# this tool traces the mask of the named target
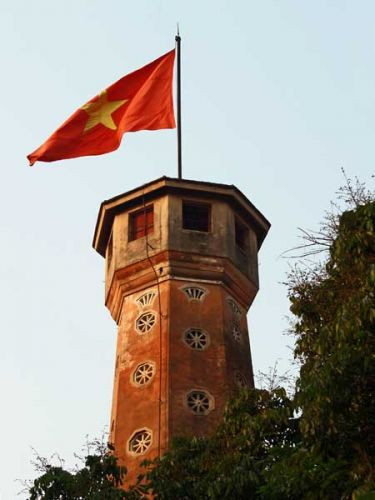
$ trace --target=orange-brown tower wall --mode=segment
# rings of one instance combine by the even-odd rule
[[[239,385],[253,385],[253,378],[246,313],[258,290],[257,252],[270,225],[239,191],[230,186],[162,178],[138,189],[103,203],[99,215],[94,242],[95,248],[106,257],[106,304],[118,325],[118,330],[110,438],[120,462],[128,468],[127,482],[132,483],[140,471],[140,464],[145,458],[151,459],[167,451],[172,436],[180,435],[205,435],[213,431],[219,420],[226,402]],[[209,205],[210,219],[208,231],[196,231],[183,228],[182,204],[187,201]],[[150,207],[153,211],[153,227],[149,234],[132,240],[130,227],[132,214]],[[143,453],[136,453],[132,447],[133,438],[146,431],[147,445]],[[246,231],[245,245],[238,249],[235,232],[236,220]],[[150,376],[146,383],[138,384],[136,376],[145,365]],[[198,348],[191,341],[197,331],[205,343]],[[197,413],[196,405],[192,406],[198,393],[204,404]],[[145,315],[152,320],[144,332],[142,319]]]

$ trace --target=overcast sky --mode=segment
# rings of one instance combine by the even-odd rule
[[[31,445],[43,456],[57,451],[72,464],[72,453],[79,450],[87,434],[97,437],[108,423],[111,402],[116,327],[104,305],[104,261],[90,246],[100,202],[162,175],[176,176],[176,131],[141,132],[125,135],[120,149],[114,153],[29,167],[25,156],[42,143],[73,111],[116,80],[173,48],[176,22],[180,22],[182,49],[183,148],[184,178],[235,184],[273,224],[259,256],[261,289],[248,315],[254,370],[266,371],[278,359],[281,371],[291,366],[290,337],[283,335],[287,327],[288,304],[284,282],[289,263],[279,255],[298,243],[298,227],[315,229],[343,181],[340,167],[368,182],[374,170],[375,98],[375,5],[374,1],[263,1],[81,0],[0,0],[1,108],[2,180],[0,184],[0,233],[2,257],[0,263],[1,336],[0,362],[2,451],[0,459],[0,499],[13,500],[20,489],[15,478],[33,478]]]

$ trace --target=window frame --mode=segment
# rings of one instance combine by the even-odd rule
[[[182,219],[181,223],[182,227],[182,230],[189,231],[195,231],[201,233],[207,234],[211,232],[212,218],[212,204],[205,202],[198,201],[194,200],[182,200]],[[185,222],[188,218],[185,218],[185,207],[189,207],[206,208],[207,210],[207,229],[200,229],[196,227],[185,227]]]
[[[155,205],[151,204],[128,214],[128,240],[129,242],[137,240],[146,236],[154,233],[154,206]],[[146,224],[143,225],[143,228],[138,229],[136,225],[137,216],[138,217],[146,216]],[[150,224],[148,221],[148,214],[152,214]]]
[[[249,230],[248,226],[243,223],[238,217],[235,217],[234,223],[235,243],[236,247],[240,249],[243,253],[246,253],[247,248],[248,244]]]
[[[107,267],[109,268],[112,262],[113,256],[113,232],[112,230],[107,244],[106,260],[107,258]]]
[[[151,448],[153,444],[153,431],[146,427],[145,427],[134,430],[127,441],[126,451],[128,455],[135,457],[137,457],[146,454]],[[143,433],[148,434],[149,440],[149,444],[148,444],[146,449],[138,453],[137,452],[133,450],[133,445],[132,443],[139,434],[145,434]]]
[[[213,395],[206,389],[199,388],[192,388],[185,393],[184,402],[185,407],[190,413],[194,418],[198,417],[204,417],[208,415],[212,411],[215,409],[215,399]],[[208,407],[202,411],[199,410],[197,411],[193,409],[193,402],[192,404],[189,398],[195,394],[203,396],[207,399]]]

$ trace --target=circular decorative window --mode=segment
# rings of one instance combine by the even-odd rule
[[[247,379],[246,378],[241,372],[237,371],[236,370],[234,377],[236,385],[240,388],[244,388],[248,387]]]
[[[194,414],[199,415],[207,415],[211,411],[212,407],[212,398],[208,393],[204,391],[194,390],[187,394],[187,406]]]
[[[240,329],[238,324],[234,323],[232,327],[232,335],[233,339],[237,342],[241,342],[242,338],[241,330]]]
[[[128,449],[131,454],[138,455],[144,454],[149,448],[152,442],[152,432],[146,429],[144,429],[137,432],[133,435],[129,441],[128,445]]]
[[[142,314],[137,318],[136,323],[136,328],[139,333],[142,334],[146,333],[151,330],[151,329],[154,325],[156,321],[156,315],[152,312],[147,312]]]
[[[187,345],[192,349],[197,350],[203,350],[208,345],[209,341],[209,337],[207,333],[200,329],[193,328],[186,331],[184,335],[184,340]]]
[[[153,377],[155,373],[155,365],[150,362],[146,362],[139,365],[138,366],[133,373],[133,382],[138,385],[145,385],[149,383]]]

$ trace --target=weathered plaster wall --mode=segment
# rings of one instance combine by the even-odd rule
[[[120,461],[128,468],[128,481],[132,482],[140,472],[140,463],[146,458],[151,459],[167,451],[171,437],[181,434],[205,435],[213,431],[219,420],[226,402],[236,389],[239,379],[248,385],[253,385],[253,377],[246,314],[258,289],[257,236],[243,208],[237,213],[228,196],[211,192],[201,189],[182,197],[173,191],[147,200],[146,205],[154,204],[154,231],[146,237],[129,242],[129,214],[143,207],[143,200],[137,192],[125,195],[130,208],[118,210],[110,223],[98,229],[99,242],[101,233],[112,231],[106,248],[106,304],[118,325],[118,333],[111,422],[111,438]],[[211,207],[211,224],[209,233],[182,229],[182,205],[184,200],[209,203]],[[186,397],[190,390],[203,390],[209,394],[212,405],[207,415],[195,415],[188,406]],[[148,429],[152,434],[152,442],[146,453],[136,457],[129,452],[129,439],[140,429]],[[184,333],[190,328],[200,328],[209,335],[209,342],[204,350],[192,350],[184,340]],[[133,373],[139,364],[148,361],[155,365],[155,374],[149,383],[141,387],[133,383]],[[155,313],[156,321],[149,332],[141,334],[136,330],[136,319],[146,311]],[[235,242],[235,218],[248,228],[244,248],[240,249]],[[189,299],[183,289],[187,286],[198,286],[206,292],[201,300]],[[155,292],[154,300],[146,307],[141,307],[137,300],[146,290]],[[109,201],[113,205],[122,201]]]

